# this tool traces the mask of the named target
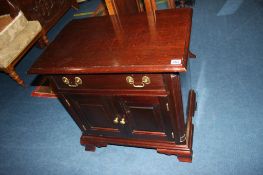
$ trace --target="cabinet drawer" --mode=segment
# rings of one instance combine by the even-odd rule
[[[52,76],[57,88],[62,90],[75,89],[106,89],[104,90],[111,89],[128,89],[139,90],[148,89],[146,90],[155,89],[164,89],[163,77],[162,74],[109,74],[105,75],[56,75]]]

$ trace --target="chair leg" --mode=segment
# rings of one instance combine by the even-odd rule
[[[47,46],[49,42],[49,41],[47,36],[44,32],[39,40],[38,39],[38,44],[40,48],[43,48]]]
[[[167,0],[168,5],[169,6],[167,7],[171,9],[176,8],[175,3],[175,1],[173,0]]]
[[[24,81],[22,80],[16,72],[13,67],[10,67],[5,70],[5,71],[8,75],[9,74],[10,77],[14,80],[20,85],[24,87],[25,87]]]
[[[45,45],[47,46],[49,42],[48,38],[46,34],[43,34],[42,37],[42,39]]]

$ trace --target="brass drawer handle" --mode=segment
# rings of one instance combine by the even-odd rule
[[[63,83],[69,86],[70,87],[77,87],[82,84],[82,81],[80,77],[75,77],[74,80],[75,80],[74,84],[70,84],[70,82],[68,78],[66,77],[62,77],[62,79]]]
[[[143,88],[146,84],[150,84],[151,82],[149,77],[148,76],[144,76],[143,75],[141,84],[137,85],[134,84],[134,78],[130,76],[127,76],[126,78],[126,82],[129,84],[133,85],[133,87],[138,88]]]

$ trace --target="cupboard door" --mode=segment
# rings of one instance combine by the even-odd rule
[[[69,95],[64,95],[65,97],[73,107],[75,111],[79,116],[83,122],[85,126],[86,134],[93,134],[99,136],[118,136],[118,137],[122,135],[118,125],[116,121],[116,117],[118,117],[118,116],[112,103],[112,98],[110,97],[100,96],[81,94],[67,94]]]
[[[122,108],[125,114],[124,113],[125,128],[129,130],[130,137],[134,138],[149,139],[165,140],[172,141],[174,140],[172,131],[170,126],[169,115],[169,110],[167,97],[141,97],[130,96],[126,97],[120,97],[119,101]]]

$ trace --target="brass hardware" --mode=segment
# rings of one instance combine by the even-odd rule
[[[70,87],[77,87],[82,84],[82,81],[80,77],[75,77],[74,80],[75,80],[74,84],[70,84],[70,82],[68,78],[66,77],[62,77],[62,79],[63,83],[69,86]]]
[[[143,88],[146,84],[150,84],[151,82],[149,77],[148,76],[144,76],[143,75],[141,84],[137,85],[134,84],[134,78],[130,76],[127,76],[126,78],[126,82],[129,84],[133,85],[133,87],[138,88]]]
[[[143,76],[142,79],[142,83],[146,84],[150,84],[151,82],[149,77],[147,76]]]
[[[122,118],[120,122],[120,124],[125,125],[126,123],[125,118]]]
[[[68,106],[71,106],[67,99],[65,99],[65,103],[66,102]]]
[[[118,115],[113,121],[114,124],[118,124],[119,122],[119,120]]]
[[[180,142],[184,142],[186,139],[186,135],[184,133],[184,135],[180,137]]]
[[[169,105],[170,104],[166,103],[166,108],[168,112],[169,110]]]
[[[130,84],[134,84],[134,80],[133,77],[129,76],[126,77],[126,82]]]
[[[174,140],[174,133],[172,131],[171,135]]]
[[[85,131],[87,130],[85,126],[83,124],[82,126]]]

